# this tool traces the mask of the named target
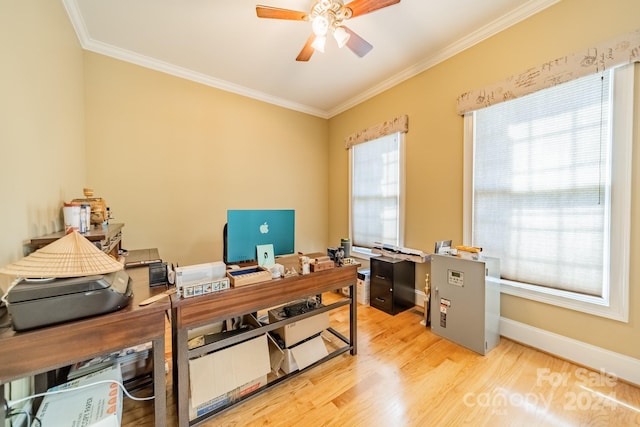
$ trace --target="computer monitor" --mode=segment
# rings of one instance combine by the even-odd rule
[[[274,256],[293,254],[295,250],[295,210],[227,210],[227,223],[224,230],[224,262],[228,264],[252,261],[257,259],[256,249],[257,245],[273,244]]]

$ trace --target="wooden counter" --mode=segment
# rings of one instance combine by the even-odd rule
[[[350,326],[349,337],[344,337],[332,330],[347,346],[331,354],[305,369],[308,369],[331,358],[348,351],[354,356],[357,352],[357,318],[356,287],[358,263],[313,273],[271,280],[191,298],[179,298],[172,295],[172,339],[174,386],[174,394],[177,406],[178,424],[182,427],[199,423],[213,413],[192,421],[189,420],[189,359],[201,355],[207,348],[188,350],[188,331],[193,328],[217,321],[255,312],[306,297],[318,295],[324,292],[350,287],[351,297],[341,303],[337,303],[318,310],[324,312],[349,303],[350,309]],[[317,312],[309,312],[297,317],[288,319],[253,330],[246,336],[252,336],[272,330],[278,327],[312,315]],[[290,376],[296,375],[304,370],[281,377],[276,381],[263,387],[263,391]],[[241,338],[235,337],[230,339],[228,345]],[[218,347],[226,344],[217,342]]]
[[[153,344],[155,426],[166,426],[166,383],[164,366],[165,326],[165,313],[171,306],[168,298],[146,306],[138,306],[140,302],[164,289],[148,287],[148,267],[126,270],[132,279],[133,295],[131,303],[126,307],[114,312],[52,326],[21,332],[17,332],[10,328],[2,330],[0,334],[0,400],[2,400],[2,384],[18,379],[41,374],[101,355],[149,342]],[[0,425],[4,425],[2,414],[0,410]]]

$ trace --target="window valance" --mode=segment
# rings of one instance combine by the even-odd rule
[[[457,98],[457,111],[460,115],[504,101],[516,98],[581,77],[591,74],[599,73],[609,68],[624,64],[635,62],[640,62],[640,29],[633,32],[601,44],[587,48],[580,52],[554,59],[538,66],[529,69],[519,74],[514,75],[503,81],[484,88],[464,93]]]
[[[354,133],[345,138],[345,148],[349,149],[353,146],[362,143],[384,136],[394,133],[399,132],[405,133],[408,132],[408,115],[402,115],[375,125],[360,131]]]

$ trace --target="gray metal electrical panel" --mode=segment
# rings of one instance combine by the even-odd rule
[[[499,344],[500,295],[499,286],[499,258],[482,257],[476,261],[449,255],[431,255],[431,330],[436,334],[483,355]]]

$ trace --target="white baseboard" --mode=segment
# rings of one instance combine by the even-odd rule
[[[426,295],[424,292],[416,289],[415,291],[415,295],[414,299],[415,301],[415,305],[420,307],[424,307],[424,302]]]
[[[537,349],[588,368],[598,371],[603,370],[626,382],[640,386],[640,360],[570,338],[509,319],[501,317],[500,322],[500,335],[512,340]],[[415,304],[420,307],[424,306],[425,293],[416,289],[415,294]]]
[[[509,319],[501,317],[500,322],[500,335],[505,337],[583,366],[598,371],[602,369],[622,380],[635,385],[640,385],[640,360],[586,343]]]

